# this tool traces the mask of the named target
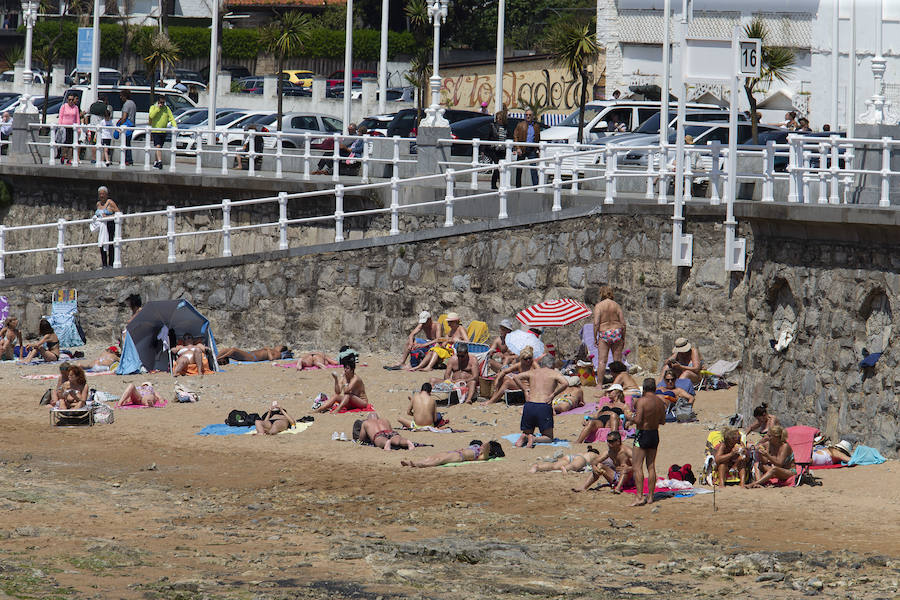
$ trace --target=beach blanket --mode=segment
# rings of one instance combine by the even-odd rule
[[[213,435],[223,436],[228,435],[245,435],[256,428],[251,426],[237,427],[233,427],[223,423],[221,424],[216,424],[208,425],[195,434],[204,436]]]
[[[21,375],[20,377],[24,379],[33,380],[50,380],[57,379],[59,375],[57,374],[34,374],[32,375]],[[86,372],[86,376],[91,377],[105,375],[110,375],[115,373],[111,371],[93,372]]]
[[[569,447],[570,445],[568,441],[563,439],[556,438],[550,443],[536,443],[535,445],[553,446],[560,447]],[[519,439],[521,434],[517,433],[504,436],[502,438],[514,443]]]
[[[149,408],[163,408],[167,405],[168,401],[166,399],[162,399],[162,400],[155,403],[152,407],[140,404],[128,404],[121,406],[116,406],[115,409],[126,409]]]
[[[297,361],[292,361],[294,362],[276,363],[275,366],[287,368],[291,368],[296,369],[297,365]],[[340,369],[343,367],[340,365],[326,365],[325,369]],[[307,367],[304,367],[300,370],[320,370],[320,367],[316,366],[311,366]],[[363,363],[357,366],[367,366],[367,364]],[[239,362],[236,364],[253,364],[251,363],[243,363]]]
[[[435,433],[463,433],[468,431],[466,430],[461,430],[453,429],[449,427],[444,428],[440,428],[432,426],[426,426],[424,427],[418,427],[414,428],[410,427],[399,427],[398,429],[407,431],[426,432],[424,431]]]
[[[446,467],[457,467],[476,464],[481,464],[489,462],[493,462],[503,460],[500,456],[483,461],[471,461],[452,463],[441,465],[439,466]]]
[[[607,438],[611,430],[608,428],[598,428],[584,440],[584,443],[591,443],[606,442]],[[634,435],[635,431],[633,428],[630,430],[618,430],[623,440],[630,436]]]
[[[850,465],[843,463],[837,463],[839,464],[821,465],[811,465],[809,470],[831,469],[848,467],[849,466],[853,466],[855,465]]]
[[[328,411],[334,414],[349,413],[370,412],[374,412],[374,408],[370,403],[364,408],[355,408],[345,409],[337,411]]]
[[[276,435],[288,434],[293,435],[298,434],[312,426],[311,422],[298,423],[293,426],[288,429],[281,432]],[[248,433],[251,435],[258,435],[258,431],[254,428]]]
[[[582,415],[591,413],[595,411],[600,406],[600,402],[593,402],[558,414],[557,416],[570,415]]]
[[[861,445],[858,445],[855,450],[847,466],[862,465],[872,465],[884,463],[887,460],[879,453],[877,449]]]

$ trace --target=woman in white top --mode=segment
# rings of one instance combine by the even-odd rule
[[[100,123],[100,138],[102,147],[102,159],[105,166],[111,166],[111,148],[113,137],[114,127],[111,112],[107,110],[102,121]]]

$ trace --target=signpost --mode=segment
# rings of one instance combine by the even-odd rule
[[[90,73],[92,68],[93,27],[80,27],[78,30],[77,43],[76,70],[80,73]]]
[[[734,218],[733,206],[737,191],[737,142],[738,104],[742,78],[759,78],[761,58],[761,41],[757,39],[741,39],[741,27],[734,27],[731,40],[683,39],[682,68],[682,87],[679,94],[679,116],[684,115],[687,83],[698,80],[730,83],[729,137],[728,148],[725,235],[726,271],[745,271],[745,238],[734,238],[737,224]],[[682,195],[676,191],[673,225],[673,238],[672,261],[674,266],[692,266],[692,236],[682,234]],[[679,139],[678,150],[676,154],[676,183],[684,180],[684,165],[683,140]]]

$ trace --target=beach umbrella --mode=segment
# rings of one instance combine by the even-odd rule
[[[519,330],[513,331],[506,335],[505,342],[510,351],[518,356],[526,346],[532,346],[534,357],[537,358],[545,354],[545,347],[543,342],[533,333],[528,330]]]
[[[557,327],[571,324],[591,316],[593,312],[584,303],[571,299],[558,299],[545,301],[526,308],[519,312],[516,317],[519,321],[528,327]]]

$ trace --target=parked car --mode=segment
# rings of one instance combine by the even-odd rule
[[[123,104],[119,93],[123,90],[129,90],[132,99],[136,105],[136,125],[143,125],[147,123],[149,110],[152,103],[150,93],[150,88],[141,86],[98,86],[98,95],[106,97],[106,101],[113,109],[114,118],[118,118]],[[195,103],[187,96],[176,91],[157,87],[154,92],[156,96],[162,96],[166,98],[166,103],[174,113],[178,113],[182,110],[196,107]],[[80,107],[82,95],[88,88],[84,86],[73,86],[65,94],[75,94]]]
[[[238,93],[263,94],[264,88],[264,79],[260,77],[246,77],[232,81],[232,88],[236,90]]]
[[[252,114],[258,114],[263,111],[252,111],[240,109],[231,111],[217,117],[215,124],[212,128],[205,124],[203,125],[203,129],[214,129],[216,132],[217,143],[221,137],[221,133],[237,121],[246,117]],[[179,153],[190,154],[196,153],[196,136],[189,130],[179,133],[176,138],[176,146]]]
[[[188,130],[196,128],[201,128],[205,130],[208,116],[208,109],[205,107],[188,109],[175,117],[176,122],[179,130]],[[143,143],[144,131],[136,131],[133,136],[133,145],[140,145]],[[219,116],[233,112],[237,109],[217,109],[216,114]]]
[[[187,69],[179,68],[175,68],[173,71],[175,78],[180,78],[183,82],[187,82],[187,81],[203,83],[205,88],[207,80],[199,72]]]
[[[311,87],[313,78],[316,74],[312,71],[306,70],[290,70],[286,69],[281,72],[285,75],[287,80],[296,85],[304,87]]]
[[[56,117],[50,118],[54,115],[58,115],[59,108],[64,103],[65,96],[50,96],[47,105],[48,123],[56,123]],[[17,98],[4,109],[12,113],[22,109],[22,96]],[[43,96],[33,96],[32,103],[39,113],[42,111],[45,100]]]
[[[465,119],[451,123],[451,138],[455,140],[472,140],[477,138],[482,141],[491,140],[493,136],[493,129],[492,124],[495,117],[488,115],[479,116]],[[472,148],[471,144],[453,144],[450,155],[461,156],[472,156]],[[512,140],[512,132],[522,119],[516,118],[508,118],[507,123],[508,138]],[[544,131],[548,127],[542,123],[537,123],[540,130]]]
[[[729,126],[724,123],[720,125],[712,124],[705,124],[687,125],[684,129],[684,135],[692,138],[690,145],[697,146],[705,146],[714,141],[719,141],[723,146],[727,146],[729,139]],[[619,162],[622,166],[639,166],[643,167],[647,165],[648,151],[643,149],[636,149],[627,152],[624,156],[620,155]],[[737,130],[738,136],[737,145],[745,145],[751,139],[751,125],[745,121],[739,124]],[[708,171],[712,167],[711,159],[708,155],[701,157],[697,163],[699,169]],[[771,126],[759,125],[758,130],[760,134],[779,129]],[[667,142],[673,146],[676,142],[676,131],[671,131]],[[658,145],[659,134],[656,134],[656,142],[632,144],[638,146]],[[719,159],[724,161],[724,152]]]
[[[390,137],[397,135],[401,137],[415,137],[417,129],[417,109],[404,109],[397,112],[394,118],[388,126],[386,134]],[[443,116],[451,123],[474,117],[485,117],[482,113],[473,111],[454,109],[446,109]]]
[[[121,73],[115,69],[104,67],[99,67],[99,78],[98,85],[103,86],[105,85],[110,86],[118,85],[122,77]],[[90,83],[91,71],[84,72],[73,69],[65,79],[66,85],[84,85]]]
[[[282,148],[304,148],[304,133],[313,133],[318,135],[312,139],[310,145],[312,149],[331,151],[333,147],[333,134],[343,132],[343,121],[332,116],[315,113],[288,113],[283,116],[282,125],[283,139]]]
[[[0,112],[5,111],[12,105],[18,101],[21,95],[15,92],[2,92],[0,95]]]
[[[389,114],[370,116],[363,119],[359,125],[366,127],[370,135],[379,136],[385,136],[386,134],[388,125],[393,119],[396,113]]]
[[[768,141],[774,141],[777,145],[787,144],[789,135],[793,134],[809,138],[811,142],[816,143],[822,138],[827,139],[834,135],[842,138],[846,137],[846,131],[814,132],[802,132],[785,129],[779,129],[766,131],[760,130],[758,137],[759,146],[765,146]],[[782,172],[786,171],[789,161],[789,156],[775,155],[774,164],[775,171]],[[817,154],[810,157],[810,166],[816,169],[819,165],[819,158]],[[839,158],[839,168],[844,168],[844,158]],[[839,157],[845,153],[845,148],[839,148]]]
[[[7,82],[14,82],[14,70],[4,71],[0,76],[0,81]],[[33,74],[33,81],[34,83],[43,85],[45,83],[44,76],[41,72],[34,71]]]
[[[119,86],[144,86],[149,87],[150,83],[145,73],[139,72],[132,72],[131,74],[120,78]]]
[[[234,123],[226,130],[225,138],[227,145],[231,147],[242,146],[247,140],[247,130],[250,125],[255,125],[258,132],[264,133],[268,133],[276,129],[275,125],[277,121],[277,113],[263,113],[249,116]],[[273,149],[276,145],[276,140],[275,136],[265,136],[263,141],[265,149]]]
[[[344,87],[343,83],[342,83],[326,88],[326,98],[344,98]],[[351,86],[351,99],[356,100],[362,98],[362,86],[361,82],[357,83],[355,81]]]
[[[351,70],[351,84],[361,84],[362,78],[365,77],[377,77],[377,72],[369,70]],[[336,85],[342,85],[345,83],[344,78],[344,70],[337,70],[329,75],[326,81],[326,87],[330,87]]]

